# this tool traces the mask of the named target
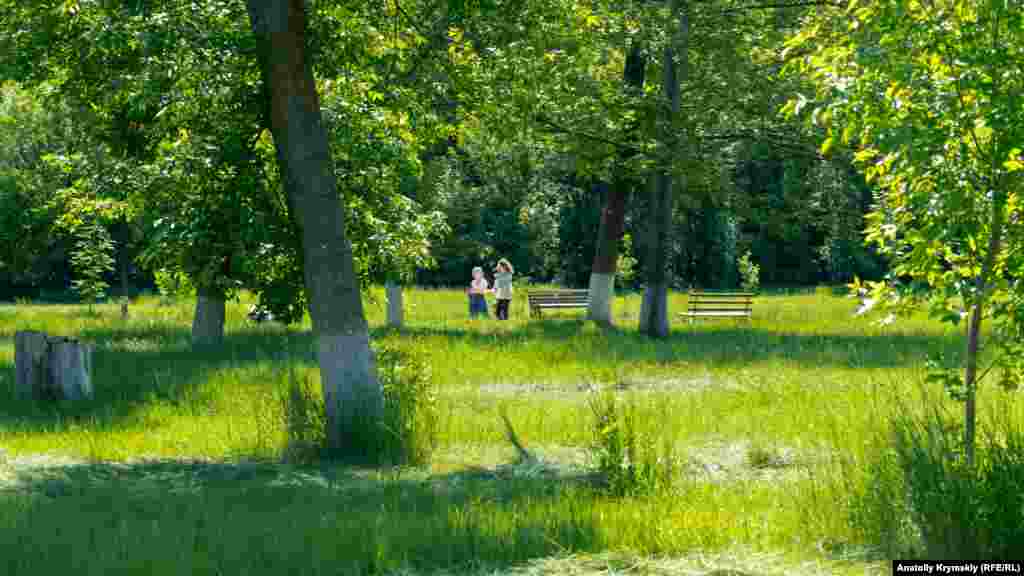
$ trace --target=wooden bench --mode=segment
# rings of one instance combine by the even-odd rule
[[[691,290],[688,295],[688,309],[686,313],[680,313],[680,316],[687,318],[691,324],[695,318],[725,318],[750,319],[752,315],[752,305],[755,294],[748,292],[715,292]]]
[[[588,290],[547,290],[545,291],[531,291],[527,294],[529,306],[531,311],[531,317],[540,317],[543,309],[560,309],[583,308],[589,307],[590,298]]]

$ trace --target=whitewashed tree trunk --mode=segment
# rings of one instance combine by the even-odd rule
[[[342,455],[364,439],[365,429],[356,430],[366,422],[379,419],[384,396],[376,372],[351,246],[346,236],[344,216],[337,186],[306,39],[306,3],[292,0],[248,0],[247,4],[268,103],[268,119],[288,200],[288,207],[301,231],[304,281],[313,329],[318,338],[321,382],[327,407],[327,435],[330,452]]]
[[[618,264],[619,246],[624,229],[624,220],[627,194],[632,185],[626,178],[613,177],[611,184],[605,187],[605,204],[602,212],[589,287],[590,297],[589,318],[599,324],[613,326],[612,304],[614,300],[614,282]],[[642,93],[646,63],[646,57],[639,42],[635,42],[631,47],[624,64],[623,79],[625,93],[636,95]],[[620,158],[624,161],[629,159],[634,153],[624,152]],[[618,166],[613,174],[619,174]]]
[[[223,296],[199,289],[192,327],[192,343],[197,344],[218,344],[223,341],[226,310],[226,303]]]
[[[48,371],[46,366],[48,345],[46,333],[34,331],[23,331],[15,334],[16,391],[18,399],[27,400],[36,397],[45,385]]]
[[[385,285],[385,289],[387,304],[387,324],[389,327],[400,328],[403,326],[404,320],[403,295],[402,286],[397,283],[388,281]]]
[[[67,400],[77,400],[92,397],[93,393],[91,376],[92,372],[92,358],[93,346],[70,339],[64,338],[54,338],[49,341],[48,365],[50,382],[53,390]]]
[[[589,315],[590,319],[600,324],[609,326],[613,325],[612,310],[612,305],[614,297],[614,287],[615,273],[604,273],[592,272],[590,276],[589,290],[590,302]]]
[[[383,411],[383,398],[376,369],[376,365],[368,334],[325,334],[320,336],[318,349],[327,420],[331,425],[328,430],[328,444],[333,449],[346,449],[346,443],[365,435],[367,423],[375,421]]]

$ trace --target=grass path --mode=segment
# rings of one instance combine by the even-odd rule
[[[842,510],[862,479],[847,474],[864,456],[894,410],[919,402],[925,357],[933,351],[957,358],[961,340],[936,323],[918,317],[885,329],[853,316],[854,302],[820,294],[760,297],[751,323],[674,323],[671,338],[656,343],[634,333],[640,298],[629,296],[615,301],[622,329],[605,333],[569,313],[531,322],[517,300],[511,322],[468,321],[462,292],[415,290],[406,294],[408,327],[400,333],[384,329],[379,291],[367,307],[375,340],[411,348],[426,359],[441,396],[440,446],[429,468],[364,471],[328,466],[305,468],[280,463],[287,440],[281,398],[291,378],[319,379],[307,324],[291,329],[251,325],[244,320],[245,302],[229,305],[226,343],[217,349],[191,350],[188,341],[190,305],[159,306],[153,298],[136,302],[129,321],[120,320],[115,306],[99,306],[97,317],[70,306],[0,306],[0,397],[13,396],[13,333],[26,328],[82,337],[95,343],[95,399],[56,408],[4,401],[0,406],[0,547],[15,551],[6,574],[49,574],[84,565],[83,574],[135,573],[170,574],[361,574],[394,571],[531,574],[867,574],[888,568],[866,557]],[[682,458],[678,483],[666,493],[620,500],[602,496],[587,488],[593,420],[587,400],[600,388],[632,400],[640,433],[676,446]],[[505,408],[524,441],[547,464],[541,468],[516,467],[498,415]],[[1020,403],[1005,397],[1001,405],[1021,416]],[[684,309],[684,296],[672,295],[671,310]]]

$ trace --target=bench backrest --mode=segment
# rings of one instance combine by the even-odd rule
[[[688,297],[688,312],[751,312],[753,299],[755,294],[747,292],[711,292],[690,290]]]
[[[589,290],[561,290],[559,291],[532,291],[527,293],[530,304],[557,303],[577,303],[584,304],[589,303]]]

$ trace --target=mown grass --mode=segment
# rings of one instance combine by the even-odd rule
[[[230,305],[224,346],[193,350],[188,342],[191,302],[165,307],[146,297],[133,304],[129,320],[121,321],[116,306],[98,306],[94,316],[75,306],[2,306],[0,312],[0,444],[9,460],[56,452],[86,461],[33,474],[7,467],[9,490],[1,491],[0,544],[10,574],[48,574],[79,566],[82,574],[373,573],[395,570],[468,570],[483,566],[525,570],[544,558],[573,558],[610,551],[637,556],[713,554],[780,555],[777,566],[743,566],[749,572],[861,573],[887,569],[867,554],[842,509],[865,479],[849,472],[871,457],[872,440],[886,430],[896,405],[913,406],[923,391],[924,359],[931,351],[959,357],[960,335],[922,316],[884,328],[852,315],[857,303],[822,293],[759,297],[752,322],[674,323],[670,339],[654,342],[635,333],[639,296],[624,296],[614,303],[620,329],[609,333],[579,320],[580,313],[548,314],[544,321],[529,320],[522,297],[514,302],[511,321],[469,320],[462,291],[411,290],[406,294],[407,328],[400,333],[383,327],[382,293],[375,291],[367,308],[375,340],[412,351],[424,359],[440,392],[439,450],[428,468],[363,470],[325,465],[309,468],[279,463],[288,440],[283,399],[292,377],[318,379],[309,324],[288,329],[245,322],[245,302]],[[575,458],[594,438],[588,399],[596,388],[610,389],[633,402],[639,433],[672,443],[688,458],[681,479],[670,489],[635,497],[613,499],[589,488]],[[77,336],[95,342],[94,371],[95,399],[50,407],[13,401],[13,334],[23,328]],[[525,444],[567,470],[559,476],[516,474],[498,411],[505,408]],[[1024,416],[1013,397],[985,389],[981,404]],[[672,310],[685,309],[685,295],[673,294]]]

